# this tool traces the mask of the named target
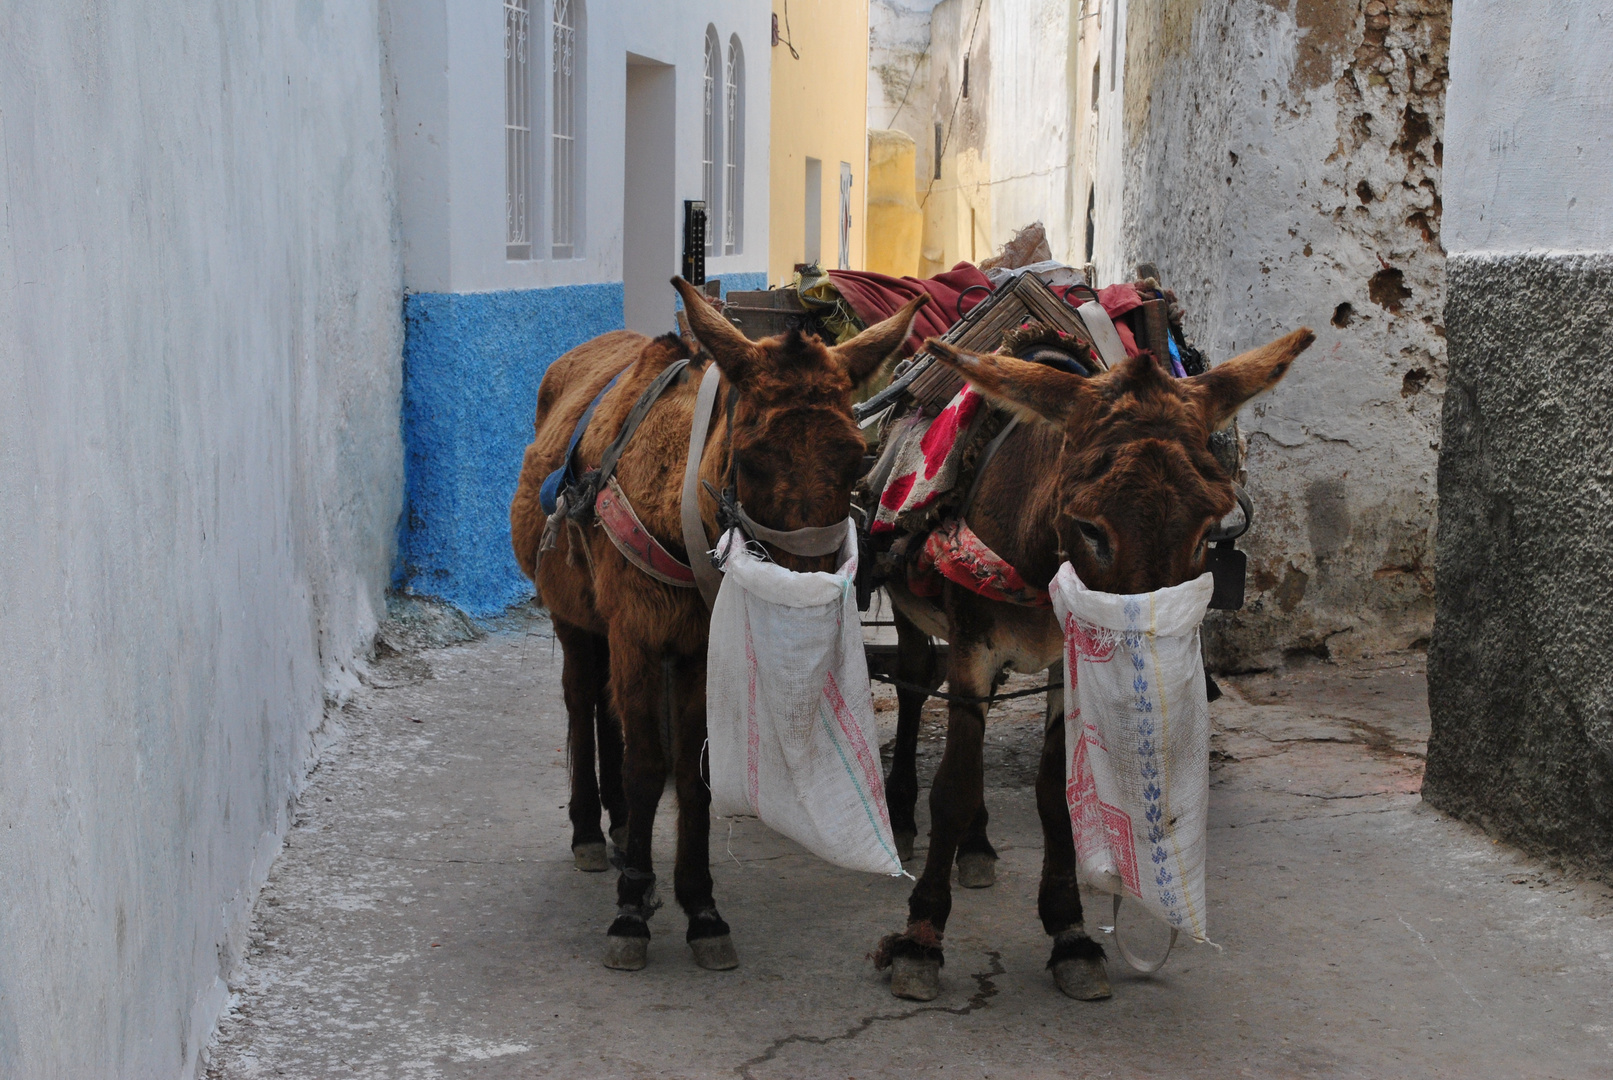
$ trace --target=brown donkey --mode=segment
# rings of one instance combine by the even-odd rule
[[[1022,420],[982,472],[967,522],[977,536],[1031,585],[1044,590],[1066,558],[1089,588],[1112,593],[1144,593],[1182,583],[1205,572],[1206,538],[1236,503],[1231,480],[1207,448],[1210,433],[1230,421],[1245,401],[1276,384],[1315,335],[1304,328],[1192,378],[1175,379],[1150,355],[1137,356],[1091,379],[1005,356],[971,354],[932,339],[927,347],[990,398],[1012,409]],[[982,757],[985,711],[980,704],[952,702],[944,753],[930,790],[931,833],[925,868],[911,895],[908,928],[880,943],[879,965],[893,964],[892,993],[926,1001],[938,995],[943,934],[951,908],[951,868],[956,857],[966,884],[989,884],[994,853],[986,840]],[[911,683],[937,682],[929,668],[931,635],[951,643],[946,673],[952,695],[985,697],[1003,672],[1057,670],[1063,642],[1052,608],[1019,606],[986,598],[947,581],[939,597],[920,598],[898,582],[889,584],[899,636],[898,676]],[[1071,825],[1065,801],[1065,744],[1061,689],[1051,690],[1035,796],[1044,834],[1044,863],[1037,907],[1045,930],[1054,940],[1049,966],[1062,992],[1086,1001],[1109,996],[1103,950],[1084,930]],[[914,759],[922,694],[902,691],[897,742],[887,789],[893,825],[911,839],[917,788]]]
[[[535,426],[511,509],[512,542],[518,561],[548,608],[564,654],[563,684],[570,723],[573,842],[579,863],[603,851],[591,750],[594,730],[620,730],[625,744],[620,812],[610,797],[614,744],[608,736],[600,741],[600,769],[614,833],[626,815],[625,865],[618,881],[618,915],[609,930],[606,966],[634,970],[646,964],[650,917],[658,906],[651,857],[652,823],[669,771],[675,780],[679,813],[674,875],[675,897],[689,918],[687,938],[701,967],[731,969],[739,960],[713,899],[708,850],[710,794],[700,758],[706,737],[705,676],[709,613],[696,589],[665,584],[634,567],[600,529],[560,528],[553,548],[538,554],[547,519],[538,494],[544,478],[560,465],[580,415],[614,376],[623,373],[616,386],[602,397],[578,449],[582,468],[595,468],[641,394],[667,366],[692,355],[680,339],[616,331],[584,344],[555,360],[540,385]],[[852,486],[861,473],[864,442],[851,415],[851,391],[902,345],[920,301],[835,348],[795,332],[757,342],[747,340],[684,281],[675,278],[694,335],[722,374],[718,402],[733,396],[732,409],[716,408],[699,467],[700,478],[719,491],[732,473],[739,501],[750,518],[778,531],[829,525],[847,518]],[[645,529],[668,553],[688,561],[680,524],[681,490],[702,360],[696,360],[661,396],[623,450],[614,476]],[[833,570],[833,557],[807,558],[768,548],[773,560],[794,571]],[[702,490],[699,511],[710,543],[718,538],[716,499]]]

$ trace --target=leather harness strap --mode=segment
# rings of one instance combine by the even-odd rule
[[[690,359],[680,359],[668,365],[646,389],[635,403],[618,434],[607,447],[602,455],[596,483],[596,490],[602,489],[612,476],[621,454],[639,425],[662,394],[690,363]]]
[[[988,443],[981,453],[975,464],[974,476],[967,494],[956,515],[961,519],[965,517],[971,508],[981,485],[982,478],[988,465],[1013,431],[1017,428],[1021,417],[1016,413],[1012,415],[1000,432]]]
[[[700,386],[694,409],[681,499],[681,521],[685,547],[696,584],[708,609],[713,606],[721,584],[722,576],[709,555],[712,547],[701,516],[699,500],[699,471],[721,377],[720,370],[714,362],[709,362]]]
[[[667,585],[682,588],[695,588],[696,580],[690,566],[676,559],[648,530],[638,518],[616,478],[611,477],[595,502],[597,516],[608,537],[626,559],[645,574]]]
[[[540,489],[540,504],[546,515],[556,514],[561,494],[577,482],[577,453],[581,441],[599,404],[628,369],[624,368],[611,378],[591,401],[576,423],[561,465],[546,477]]]

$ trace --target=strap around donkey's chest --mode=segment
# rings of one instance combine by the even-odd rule
[[[697,581],[690,567],[673,556],[642,524],[616,479],[612,476],[596,499],[596,514],[607,535],[619,552],[633,565],[648,576],[674,587],[693,588]]]

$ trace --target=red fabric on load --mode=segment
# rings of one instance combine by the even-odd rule
[[[901,354],[908,357],[921,346],[925,338],[944,334],[959,317],[959,301],[964,292],[978,285],[988,291],[975,290],[963,303],[964,313],[989,295],[990,281],[975,265],[961,261],[949,271],[930,278],[897,277],[871,272],[831,270],[827,273],[839,293],[866,326],[891,317],[905,304],[921,293],[930,295],[932,301],[919,311]]]
[[[922,292],[929,295],[933,301],[918,312],[912,333],[904,344],[902,355],[909,356],[921,346],[924,338],[943,335],[959,318],[959,301],[965,292],[979,285],[990,291],[991,281],[975,265],[961,261],[949,271],[930,278],[897,277],[871,272],[832,270],[826,272],[840,294],[866,326],[894,315],[903,305]],[[1134,335],[1121,318],[1145,302],[1134,286],[1124,283],[1108,286],[1098,292],[1098,300],[1113,322],[1128,356],[1138,353]],[[963,303],[965,313],[989,294],[977,289]],[[1071,287],[1054,287],[1054,292],[1064,298]]]
[[[1145,301],[1132,284],[1115,284],[1100,290],[1098,294],[1099,302],[1113,321],[1138,307]]]

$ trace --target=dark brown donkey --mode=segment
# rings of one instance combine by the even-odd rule
[[[1275,385],[1315,336],[1304,328],[1192,378],[1176,379],[1147,354],[1090,379],[1006,356],[971,354],[932,339],[927,347],[990,398],[1014,410],[1022,419],[983,471],[966,521],[980,539],[1033,586],[1044,590],[1066,558],[1089,588],[1112,593],[1144,593],[1182,583],[1205,572],[1206,537],[1236,503],[1231,480],[1207,448],[1210,432],[1229,422],[1245,401]],[[893,965],[891,989],[897,996],[928,1001],[938,994],[943,934],[951,908],[951,868],[963,841],[975,843],[977,857],[996,859],[985,839],[982,754],[985,711],[980,704],[952,702],[944,753],[930,790],[931,835],[924,871],[911,895],[908,928],[881,943],[876,961]],[[950,642],[946,675],[952,695],[985,697],[1005,671],[1036,672],[1054,667],[1061,660],[1062,634],[1050,608],[1018,606],[989,599],[947,581],[939,598],[920,598],[898,582],[889,584],[899,634],[898,676],[911,683],[931,682],[929,635]],[[1052,690],[1035,794],[1044,834],[1044,863],[1037,907],[1045,930],[1054,940],[1049,965],[1062,992],[1085,1001],[1110,996],[1102,948],[1085,933],[1071,826],[1065,801],[1065,745],[1061,690]],[[917,788],[913,760],[922,694],[901,693],[898,740],[888,787],[893,824],[911,829]]]
[[[713,900],[708,850],[710,796],[700,758],[706,736],[705,675],[709,614],[697,590],[661,583],[629,563],[600,528],[560,527],[552,549],[538,553],[547,520],[539,499],[540,484],[561,462],[580,415],[616,374],[623,376],[601,400],[578,449],[582,468],[594,468],[644,390],[669,365],[692,355],[680,339],[617,331],[597,338],[556,359],[540,385],[533,443],[528,447],[511,512],[512,545],[548,609],[564,654],[563,678],[572,752],[574,851],[603,843],[590,749],[594,729],[613,730],[618,717],[625,746],[622,804],[627,830],[624,867],[618,882],[618,915],[609,930],[606,966],[636,970],[647,962],[648,920],[658,905],[651,856],[653,818],[670,770],[675,780],[679,814],[674,880],[676,898],[689,918],[687,938],[701,967],[720,969],[737,966],[737,955]],[[851,390],[902,345],[919,302],[835,348],[795,332],[754,343],[746,339],[685,282],[674,278],[694,334],[722,374],[718,403],[735,396],[731,413],[719,405],[699,466],[700,478],[721,491],[732,470],[739,501],[751,519],[776,530],[832,525],[849,513],[850,489],[861,473],[864,442],[851,415]],[[695,360],[649,411],[623,451],[614,475],[646,531],[670,554],[687,561],[680,516],[681,490],[702,360]],[[804,558],[768,548],[773,560],[795,571],[832,570],[834,557]],[[703,490],[699,507],[709,541],[717,540],[717,502]],[[601,775],[609,779],[613,746],[601,739]],[[623,821],[607,790],[613,830]]]

